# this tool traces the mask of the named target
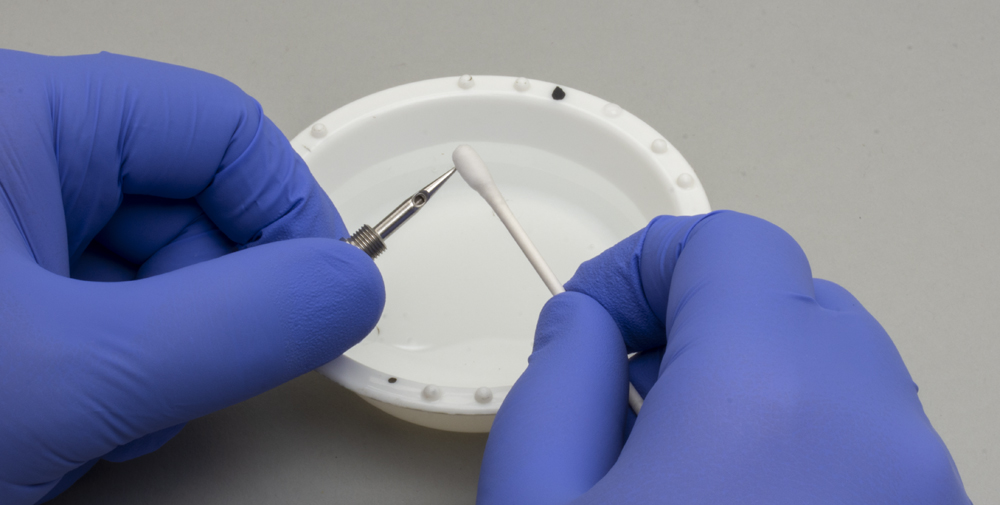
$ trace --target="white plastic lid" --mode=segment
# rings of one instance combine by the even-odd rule
[[[331,112],[294,138],[292,144],[337,206],[349,228],[375,223],[406,197],[451,167],[451,153],[459,144],[470,144],[484,158],[510,207],[557,276],[565,283],[579,264],[643,227],[659,214],[699,214],[711,210],[696,175],[678,151],[646,123],[614,104],[572,88],[521,78],[490,76],[461,76],[417,82],[376,93]],[[457,431],[486,431],[508,390],[526,366],[538,313],[550,294],[481,196],[455,177],[440,190],[426,207],[387,241],[388,250],[377,259],[387,290],[386,308],[376,329],[362,342],[319,371],[391,414],[426,426]]]

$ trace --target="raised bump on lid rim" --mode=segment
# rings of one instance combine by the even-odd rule
[[[556,84],[533,80],[524,92],[515,88],[516,77],[474,76],[472,88],[460,88],[458,76],[413,83],[377,93],[345,106],[318,120],[328,131],[319,139],[308,129],[291,141],[337,206],[349,228],[382,216],[401,198],[451,166],[450,153],[461,143],[471,143],[484,158],[507,201],[561,280],[568,279],[579,262],[595,255],[609,242],[629,235],[658,213],[706,213],[708,202],[693,172],[675,148],[658,154],[650,148],[662,136],[626,110],[613,117],[606,112],[609,102],[560,84],[567,96],[557,102],[550,95]],[[378,258],[387,290],[387,306],[377,332],[320,371],[393,415],[427,426],[460,431],[484,431],[519,372],[488,371],[489,365],[509,362],[522,368],[530,349],[537,310],[549,295],[480,197],[461,184],[450,183],[422,212],[421,220],[401,229],[393,239],[393,252]],[[433,300],[442,275],[419,277],[419,271],[438,269],[496,278],[484,294],[467,293],[453,300]],[[468,270],[467,260],[505,248],[514,250],[490,263],[494,272]],[[449,383],[443,375],[428,373],[469,359],[473,365],[461,381]],[[430,313],[450,303],[471,314],[439,325]],[[517,352],[486,346],[490,334],[502,336],[516,330]],[[435,347],[426,334],[405,334],[407,326],[453,338],[445,347]],[[440,398],[429,402],[421,393],[431,383],[440,390]],[[394,356],[413,365],[414,373],[393,367]],[[482,387],[493,391],[492,401],[481,403],[476,394]],[[567,242],[566,251],[549,252],[550,242]],[[571,241],[599,229],[608,230],[577,243]],[[574,189],[560,192],[557,182],[565,180]],[[420,359],[429,356],[444,360],[421,365]],[[475,313],[479,305],[492,307],[490,313]],[[567,228],[565,237],[548,227]],[[569,250],[579,258],[559,258]],[[502,298],[513,298],[509,307],[500,303]],[[448,260],[434,263],[436,254]]]

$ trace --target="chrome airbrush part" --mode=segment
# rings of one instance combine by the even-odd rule
[[[456,168],[451,169],[405,200],[375,226],[364,225],[346,241],[362,250],[374,259],[387,249],[384,241],[403,224],[420,210],[446,181],[455,173]]]

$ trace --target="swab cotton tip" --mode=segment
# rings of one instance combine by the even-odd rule
[[[452,159],[458,172],[465,181],[491,204],[499,198],[502,202],[502,197],[485,163],[474,149],[467,145],[461,145],[453,151]]]

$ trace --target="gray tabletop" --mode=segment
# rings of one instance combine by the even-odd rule
[[[51,54],[75,54],[106,50],[193,67],[224,76],[254,96],[289,138],[319,117],[355,99],[387,87],[427,78],[464,74],[520,75],[565,84],[617,103],[647,121],[681,150],[699,175],[713,205],[759,215],[785,228],[803,245],[817,277],[835,280],[852,291],[890,332],[919,388],[925,411],[951,450],[972,500],[983,504],[1000,498],[1000,375],[998,231],[1000,224],[998,140],[1000,136],[1000,3],[992,0],[936,3],[846,1],[832,2],[457,2],[417,3],[302,1],[267,2],[173,1],[146,2],[6,1],[0,7],[0,47]],[[486,436],[444,433],[409,425],[385,415],[314,372],[263,395],[193,422],[159,452],[123,464],[101,463],[55,503],[239,504],[310,503],[472,503]]]

